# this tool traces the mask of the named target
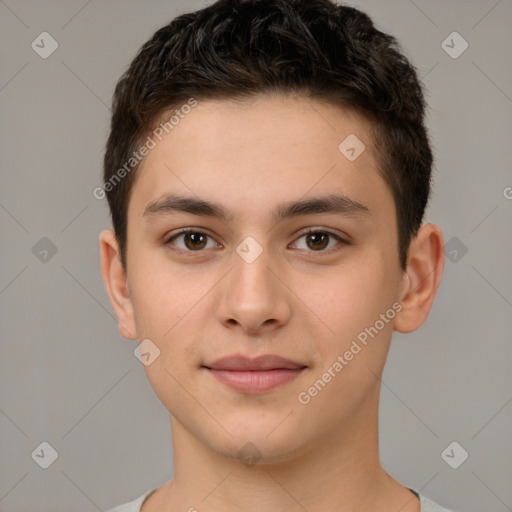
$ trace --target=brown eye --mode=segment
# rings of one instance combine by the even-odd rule
[[[206,248],[208,241],[211,237],[205,233],[191,229],[184,229],[172,236],[165,244],[175,245],[178,251],[183,252],[199,252]],[[183,238],[183,245],[179,245],[174,242],[179,238]],[[214,242],[214,246],[216,245]]]
[[[310,252],[331,252],[331,250],[335,251],[349,244],[335,233],[327,230],[315,229],[311,229],[301,236],[300,236],[298,240],[305,239],[305,247],[297,247],[300,249],[304,249]],[[337,244],[331,244],[331,241],[337,241]]]
[[[193,233],[184,233],[184,241],[187,248],[192,250],[201,249],[205,247],[206,243],[206,237],[204,234],[197,232]]]
[[[319,232],[318,233],[314,233],[306,235],[307,244],[309,248],[316,249],[324,249],[328,244],[329,239],[329,235]]]

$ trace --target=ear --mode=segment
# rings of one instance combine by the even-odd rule
[[[444,267],[445,255],[442,230],[436,224],[427,224],[420,227],[409,248],[407,265],[402,286],[400,301],[402,309],[395,318],[394,330],[404,333],[414,331],[424,323],[429,313],[440,284]]]
[[[101,232],[99,237],[101,261],[101,270],[103,278],[112,306],[119,321],[119,329],[120,333],[124,338],[131,339],[137,339],[136,329],[133,311],[133,306],[127,284],[127,277],[124,269],[121,263],[118,243],[113,230],[109,229]]]

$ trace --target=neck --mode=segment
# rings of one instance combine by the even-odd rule
[[[351,418],[350,424],[317,440],[308,446],[299,454],[292,454],[284,461],[244,465],[236,456],[226,457],[191,435],[174,417],[170,417],[173,436],[175,478],[163,487],[159,497],[153,500],[154,505],[158,502],[161,509],[178,510],[228,512],[239,509],[248,512],[318,511],[335,510],[340,512],[359,511],[384,512],[394,506],[403,512],[416,512],[420,509],[418,500],[408,489],[397,482],[382,468],[379,460],[377,415],[378,402],[378,397]]]

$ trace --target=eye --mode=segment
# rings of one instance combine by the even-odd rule
[[[298,240],[305,238],[306,243],[304,247],[299,247],[299,249],[310,249],[314,252],[333,252],[339,250],[345,245],[349,244],[337,234],[329,230],[316,228],[310,228],[298,238]],[[339,242],[337,248],[335,245],[334,251],[332,246],[325,250],[329,245],[329,240],[334,239]]]
[[[201,231],[196,230],[192,228],[187,228],[179,231],[169,238],[165,243],[166,246],[167,244],[176,245],[174,241],[181,237],[183,237],[184,246],[177,246],[177,251],[182,253],[189,252],[201,252],[202,249],[208,248],[208,239],[214,240],[211,236]],[[214,242],[213,245],[214,247],[219,245]]]
[[[164,245],[173,245],[178,253],[183,253],[202,252],[203,249],[215,248],[220,246],[211,236],[203,232],[193,228],[185,228],[177,232],[167,239]],[[305,239],[305,246],[297,248],[308,250],[311,252],[334,252],[341,249],[345,245],[350,244],[337,234],[327,229],[315,228],[309,228],[306,232],[301,235],[297,240]],[[179,245],[174,242],[182,237],[183,245]],[[213,242],[208,247],[208,238]],[[339,243],[332,246],[334,240]]]

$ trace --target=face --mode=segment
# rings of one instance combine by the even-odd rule
[[[135,182],[128,208],[127,283],[132,311],[123,318],[126,332],[146,343],[159,356],[144,369],[155,392],[175,420],[204,445],[231,458],[249,441],[257,447],[263,462],[285,461],[312,448],[334,432],[359,428],[362,415],[374,413],[380,376],[386,359],[404,278],[399,263],[395,206],[390,190],[379,174],[365,119],[355,113],[335,106],[289,97],[263,97],[242,103],[227,101],[201,101],[147,156]],[[290,364],[268,360],[265,368],[258,367],[224,366],[216,361],[229,356],[242,356],[251,360],[267,354],[286,359]],[[209,202],[226,215],[185,201],[170,201],[169,195]],[[360,147],[354,136],[366,146],[358,157]],[[349,135],[351,144],[339,146]]]

